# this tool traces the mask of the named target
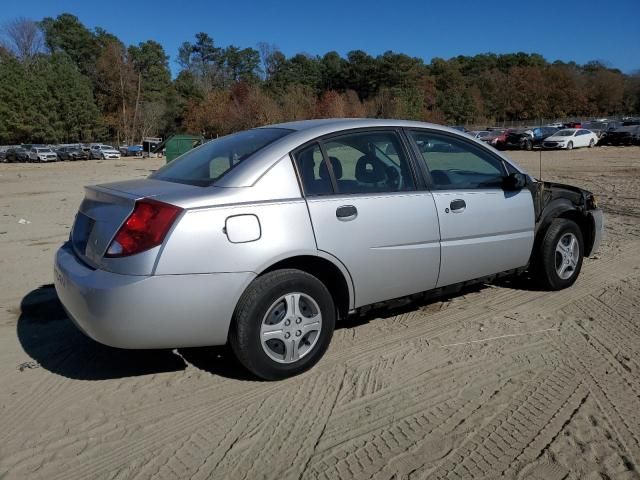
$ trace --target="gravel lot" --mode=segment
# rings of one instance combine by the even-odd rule
[[[602,148],[543,153],[543,178],[582,186],[595,192],[606,213],[607,235],[598,257],[586,260],[579,281],[569,290],[551,293],[537,291],[522,281],[479,287],[454,297],[382,311],[342,323],[326,356],[313,371],[286,381],[266,384],[247,377],[225,348],[183,349],[175,351],[122,351],[98,345],[78,332],[58,305],[52,283],[52,258],[57,247],[66,239],[85,184],[142,177],[163,163],[155,158],[49,164],[0,164],[0,479],[147,478],[378,478],[417,478],[640,479],[640,147]],[[511,156],[537,176],[539,152],[512,152]]]

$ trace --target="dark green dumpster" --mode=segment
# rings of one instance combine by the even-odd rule
[[[164,142],[164,147],[166,150],[166,162],[168,163],[184,153],[199,145],[203,142],[203,138],[199,136],[182,134],[178,134],[172,136]]]

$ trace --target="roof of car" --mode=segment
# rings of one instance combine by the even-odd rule
[[[267,146],[236,167],[216,182],[216,186],[225,187],[238,187],[251,186],[277,161],[302,145],[319,137],[347,130],[362,128],[385,127],[427,128],[444,132],[448,132],[460,137],[464,137],[487,148],[484,143],[456,129],[441,125],[415,121],[390,119],[336,118],[298,121],[268,125],[260,128],[286,128],[294,131]],[[504,155],[496,151],[495,153],[509,161]]]
[[[285,128],[298,131],[302,131],[320,128],[330,130],[339,130],[353,128],[361,128],[381,126],[395,126],[399,127],[430,128],[452,131],[459,133],[459,130],[441,125],[415,121],[390,119],[352,118],[329,118],[327,119],[321,119],[305,120],[289,122],[264,126],[263,128]]]

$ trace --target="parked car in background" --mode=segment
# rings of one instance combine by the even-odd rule
[[[81,149],[79,146],[64,146],[57,149],[56,152],[60,160],[68,160],[72,161],[79,160],[89,160],[89,154]]]
[[[454,291],[462,286],[528,270],[546,290],[569,288],[578,278],[584,257],[595,253],[602,238],[603,216],[592,193],[577,187],[535,180],[502,154],[453,129],[419,122],[365,119],[324,119],[286,123],[249,130],[215,139],[178,157],[147,178],[87,187],[68,241],[56,253],[54,278],[57,295],[77,327],[97,341],[119,348],[171,348],[229,344],[240,362],[258,377],[273,380],[298,374],[314,366],[329,347],[336,321],[376,303],[433,290]]]
[[[463,126],[459,125],[449,127],[459,131],[466,133],[467,133],[470,131]]]
[[[122,156],[142,156],[142,152],[143,150],[142,145],[121,145],[118,149],[118,150]]]
[[[570,150],[574,148],[586,147],[593,148],[598,142],[598,136],[592,131],[584,129],[563,129],[546,138],[542,143],[542,147],[548,149],[565,149]]]
[[[582,126],[581,122],[568,122],[563,124],[563,128],[566,129],[576,128],[578,129],[582,128]]]
[[[597,137],[600,138],[605,134],[608,128],[608,122],[604,121],[600,121],[593,120],[582,123],[582,128],[589,130],[596,134]]]
[[[137,156],[139,157],[143,155],[143,146],[141,145],[130,145],[132,146],[128,146],[125,155],[128,156]]]
[[[602,138],[601,143],[603,145],[629,145],[640,144],[640,125],[629,125],[619,127],[607,132],[607,134]]]
[[[477,131],[471,131],[467,133],[472,136],[474,138],[481,140],[488,136],[489,136],[493,133],[492,132],[487,130],[483,130]]]
[[[35,147],[30,150],[29,155],[29,159],[32,161],[49,162],[53,162],[58,160],[57,154],[51,148],[47,147]]]
[[[24,148],[20,147],[13,147],[15,148],[10,148],[6,151],[5,160],[7,162],[13,163],[18,162],[29,162],[29,151]]]
[[[549,127],[551,127],[559,129],[563,129],[564,128],[564,124],[560,122],[554,122],[556,123],[551,123],[547,125],[544,126]]]
[[[535,147],[541,146],[542,142],[547,138],[554,134],[559,130],[554,127],[534,127],[536,128],[514,130],[507,135],[506,141],[504,146],[508,149],[518,149],[531,150]]]
[[[90,159],[119,159],[121,156],[120,152],[112,146],[108,145],[97,144],[99,145],[92,145],[90,151]]]
[[[508,134],[511,130],[509,129],[494,129],[496,130],[491,130],[489,135],[480,138],[480,140],[493,146],[494,148],[501,149],[503,148]]]

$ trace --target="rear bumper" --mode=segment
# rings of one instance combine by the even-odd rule
[[[73,322],[88,336],[99,342],[113,347],[142,349],[153,348],[171,348],[225,344],[232,315],[239,297],[255,275],[249,272],[184,275],[168,275],[146,276],[124,275],[89,268],[77,259],[69,245],[65,244],[56,253],[54,279],[57,294]]]
[[[589,210],[588,213],[592,221],[593,229],[593,243],[591,247],[590,251],[586,252],[588,256],[592,255],[598,252],[601,243],[604,235],[604,217],[603,213],[601,209]]]

